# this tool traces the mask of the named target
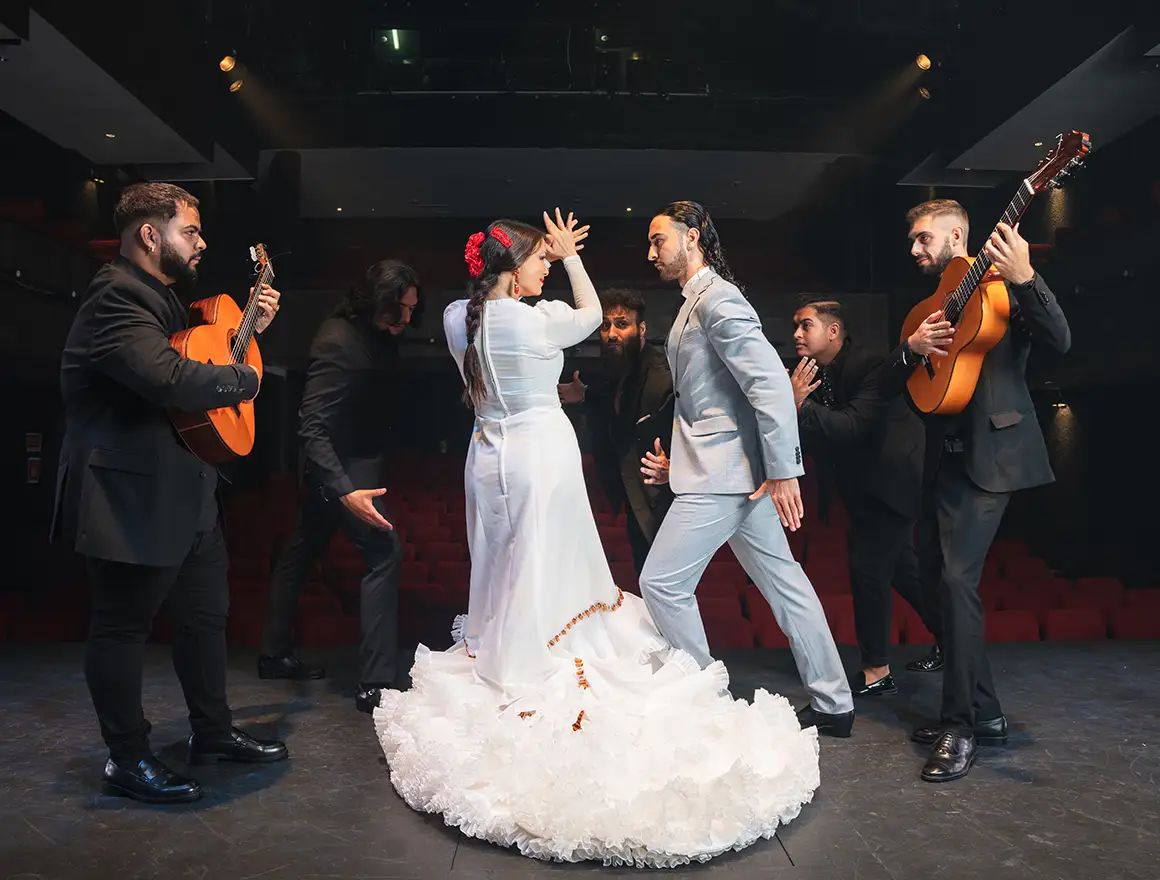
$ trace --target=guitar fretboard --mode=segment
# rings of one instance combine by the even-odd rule
[[[957,288],[948,295],[943,306],[944,318],[953,325],[957,323],[971,296],[992,264],[983,248],[979,253]],[[1013,227],[1022,216],[1034,197],[1035,191],[1028,180],[1024,180],[1019,190],[1002,215],[1001,222]]]

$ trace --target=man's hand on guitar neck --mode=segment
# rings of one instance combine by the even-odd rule
[[[954,329],[950,322],[944,320],[943,310],[939,310],[927,317],[907,340],[907,346],[912,353],[920,357],[927,357],[933,354],[945,357],[948,353],[948,348],[953,340]]]
[[[1019,226],[1018,222],[1013,228],[1005,223],[999,223],[984,246],[984,251],[994,267],[1005,280],[1014,285],[1027,285],[1035,279],[1035,272],[1030,263],[1029,246],[1027,242],[1018,232]]]
[[[260,335],[270,326],[279,308],[280,293],[268,285],[263,285],[258,298],[258,304],[260,313],[255,326],[255,332]],[[254,290],[251,289],[251,296]]]

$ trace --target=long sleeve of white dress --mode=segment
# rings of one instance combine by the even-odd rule
[[[602,323],[602,311],[596,291],[578,255],[570,255],[563,260],[572,288],[575,308],[562,301],[542,302],[535,307],[546,317],[545,331],[548,341],[562,349],[578,344],[594,332]]]

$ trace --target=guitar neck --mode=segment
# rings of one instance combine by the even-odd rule
[[[243,318],[237,332],[231,354],[233,363],[237,364],[244,362],[249,345],[253,338],[256,325],[260,313],[259,296],[264,284],[268,284],[271,277],[271,272],[268,262],[262,269],[255,283],[253,291],[243,313]]]
[[[946,311],[955,315],[951,320],[957,320],[958,316],[992,264],[986,253],[985,248],[981,248],[972,265],[948,302]],[[1028,180],[1024,180],[1015,196],[1008,205],[999,221],[1012,227],[1019,221],[1034,197],[1035,191]],[[998,229],[997,223],[992,232]]]

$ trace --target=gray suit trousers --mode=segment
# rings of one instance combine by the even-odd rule
[[[753,502],[744,494],[685,494],[677,495],[656,536],[640,578],[641,593],[659,631],[671,644],[690,653],[703,668],[713,661],[695,595],[697,586],[712,556],[727,541],[771,608],[779,625],[787,637],[799,671],[816,710],[831,715],[853,710],[852,696],[825,614],[809,579],[794,558],[776,511],[768,496]]]

